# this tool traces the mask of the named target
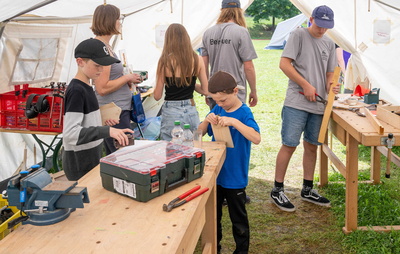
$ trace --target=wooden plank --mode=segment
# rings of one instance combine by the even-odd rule
[[[322,145],[322,148],[325,155],[331,160],[334,165],[345,178],[346,178],[346,168],[345,166],[340,160],[327,145]]]
[[[357,229],[358,205],[358,143],[353,137],[348,134],[347,140],[346,151],[346,196],[345,219],[345,226],[343,229],[344,232],[354,231]]]
[[[340,141],[342,145],[346,145],[346,132],[342,126],[338,124],[334,121],[330,121],[330,123],[329,128],[332,134]]]
[[[364,110],[364,113],[369,121],[372,125],[376,131],[379,135],[383,135],[384,133],[384,128],[383,126],[375,116],[368,110]]]
[[[320,169],[319,173],[320,177],[319,176],[319,181],[318,185],[321,186],[325,186],[328,182],[328,159],[327,154],[323,151],[323,147],[327,146],[329,150],[330,149],[328,146],[327,141],[325,141],[325,143],[320,146],[319,146],[318,150],[320,155]],[[332,142],[331,143],[332,145]]]
[[[232,148],[234,148],[234,146],[231,134],[228,126],[224,126],[212,124],[211,126],[212,128],[215,140],[221,142],[225,142],[227,147]]]
[[[376,232],[388,232],[400,230],[400,225],[390,225],[386,226],[367,226],[357,227],[357,230],[368,231],[372,230]]]
[[[380,106],[380,104],[377,108],[377,118],[383,121],[388,123],[397,128],[400,128],[400,116],[394,113],[395,112],[399,112],[400,110],[400,106]]]
[[[333,74],[332,83],[328,96],[327,105],[326,105],[320,130],[319,136],[318,138],[318,142],[323,143],[325,139],[327,130],[328,129],[328,125],[332,110],[335,97],[335,95],[332,90],[333,86],[335,86],[338,82],[340,75],[340,67],[336,67]]]
[[[380,182],[380,154],[378,151],[377,146],[371,146],[371,165],[370,176],[370,180],[372,180],[374,184],[379,184]]]

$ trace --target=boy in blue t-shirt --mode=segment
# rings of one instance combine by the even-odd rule
[[[217,178],[217,233],[218,253],[221,249],[222,229],[221,223],[222,211],[222,202],[226,199],[232,224],[232,230],[236,245],[236,249],[234,253],[248,253],[250,236],[248,219],[245,205],[246,201],[246,194],[245,189],[248,184],[248,175],[251,147],[251,143],[259,144],[261,140],[258,126],[249,107],[245,104],[237,97],[238,91],[237,83],[232,75],[226,72],[218,71],[209,79],[209,90],[211,97],[215,100],[217,104],[206,117],[204,121],[197,127],[202,130],[204,135],[207,132],[215,141],[210,123],[223,126],[228,126],[233,140],[234,148],[227,148],[225,161]]]

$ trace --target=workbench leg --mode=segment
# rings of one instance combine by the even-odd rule
[[[217,218],[216,211],[216,183],[213,188],[210,190],[211,192],[206,204],[205,208],[206,220],[202,233],[201,237],[202,241],[203,254],[208,253],[217,253],[217,241],[216,232],[217,226],[216,222]]]
[[[347,134],[346,154],[346,196],[345,219],[345,226],[343,229],[344,233],[349,233],[357,229],[358,209],[358,144],[357,140],[352,137],[348,132]]]
[[[370,180],[373,181],[373,184],[380,184],[380,165],[381,159],[380,161],[381,156],[376,146],[371,146],[371,165]]]
[[[327,184],[328,182],[328,156],[324,153],[322,145],[321,144],[318,148],[320,156],[320,168],[319,166],[320,171],[319,173],[320,177],[319,186],[323,186]],[[327,140],[325,137],[325,145],[327,145]]]

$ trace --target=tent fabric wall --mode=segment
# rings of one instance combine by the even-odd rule
[[[283,49],[286,42],[291,32],[296,28],[302,25],[307,19],[307,18],[304,14],[300,14],[279,23],[278,24],[275,30],[269,43],[264,49]]]
[[[221,1],[209,0],[196,1],[190,0],[107,0],[106,3],[116,5],[126,17],[123,24],[122,39],[118,37],[115,49],[116,54],[121,50],[125,50],[128,61],[134,70],[147,70],[150,78],[142,84],[155,86],[156,66],[163,47],[157,46],[157,38],[162,40],[163,34],[157,36],[156,32],[164,31],[167,26],[172,23],[180,23],[185,26],[192,40],[194,50],[199,47],[204,31],[215,23],[221,9]],[[96,7],[105,2],[98,0],[60,0],[56,1],[48,0],[2,0],[2,7],[0,11],[0,34],[7,20],[24,11],[47,2],[51,3],[29,12],[27,17],[17,18],[11,21],[29,24],[47,24],[72,26],[72,34],[65,46],[65,54],[61,61],[62,68],[59,75],[59,81],[69,82],[75,74],[77,69],[73,55],[73,51],[76,45],[83,40],[94,36],[90,29],[92,15]],[[24,148],[26,143],[28,154],[28,166],[33,163],[33,147],[34,141],[30,134],[0,133],[0,152],[9,159],[0,161],[0,181],[14,172],[21,162]],[[151,97],[143,102],[147,117],[155,116],[159,111],[163,101],[156,101]],[[251,4],[252,0],[241,0],[241,5],[244,10]],[[1,82],[0,90],[7,86],[6,90],[12,90],[12,86]],[[42,160],[38,154],[37,162]],[[45,139],[50,138],[46,136],[39,136]],[[41,86],[44,84],[34,84],[34,86]]]
[[[400,105],[400,86],[397,84],[400,79],[400,74],[398,60],[400,57],[400,18],[400,2],[392,0],[382,0],[378,1],[374,0],[367,1],[361,0],[326,0],[322,1],[318,0],[292,0],[290,1],[309,18],[315,6],[324,5],[331,7],[335,15],[335,27],[328,31],[328,35],[341,47],[352,54],[345,76],[345,86],[352,89],[360,82],[368,79],[370,83],[370,88],[380,88],[380,97],[396,105]],[[380,21],[387,21],[388,26],[378,26]]]

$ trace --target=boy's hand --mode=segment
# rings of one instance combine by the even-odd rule
[[[237,119],[230,117],[218,117],[218,124],[225,127],[228,126],[233,126],[237,120]]]
[[[109,119],[105,121],[105,125],[109,126],[113,126],[119,123],[119,120],[113,119]]]
[[[129,144],[128,135],[127,137],[126,133],[130,133],[133,134],[134,132],[134,131],[128,128],[124,129],[118,129],[111,127],[110,130],[110,137],[114,138],[115,139],[123,146],[125,146]]]
[[[338,94],[340,91],[340,84],[336,84],[336,86],[333,86],[332,89],[332,90],[334,94]],[[332,86],[333,84],[334,83],[331,84]]]
[[[206,116],[206,121],[207,121],[212,124],[218,124],[218,122],[219,116],[218,116],[213,113],[211,113]]]

